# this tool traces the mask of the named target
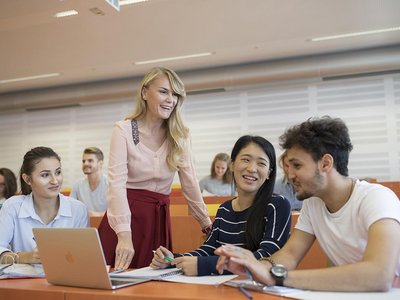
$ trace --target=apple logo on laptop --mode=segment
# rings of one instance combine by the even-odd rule
[[[74,262],[74,258],[72,254],[68,251],[65,255],[65,258],[67,262],[73,264]]]

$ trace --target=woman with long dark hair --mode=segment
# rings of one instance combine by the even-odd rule
[[[256,258],[268,257],[281,248],[289,237],[291,218],[291,210],[289,201],[282,196],[273,194],[274,183],[276,176],[276,160],[274,147],[264,137],[245,135],[238,139],[233,148],[231,155],[233,176],[238,196],[222,204],[219,208],[213,225],[211,234],[202,246],[192,252],[181,254],[173,254],[164,247],[159,247],[155,253],[150,267],[157,268],[165,268],[172,264],[182,269],[186,275],[206,275],[217,273],[216,264],[219,257],[214,255],[214,250],[224,244],[231,244],[251,250]],[[172,262],[165,261],[165,257],[175,257]]]

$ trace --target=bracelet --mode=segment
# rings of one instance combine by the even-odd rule
[[[258,260],[261,261],[268,261],[272,266],[276,266],[276,264],[272,258],[271,257],[271,256],[267,257],[262,257]]]

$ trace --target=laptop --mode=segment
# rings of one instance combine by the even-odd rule
[[[110,278],[107,268],[98,233],[96,228],[33,228],[33,232],[39,251],[47,281],[52,284],[57,285],[80,287],[112,290],[145,282],[150,280],[141,278],[117,279]]]

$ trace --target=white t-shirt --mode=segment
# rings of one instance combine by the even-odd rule
[[[83,202],[87,206],[89,211],[96,212],[105,212],[107,209],[107,178],[104,174],[101,178],[100,183],[93,192],[90,188],[89,183],[87,177],[75,183],[70,194],[70,197],[77,199]]]
[[[379,220],[387,218],[394,219],[400,223],[400,202],[396,195],[389,189],[378,184],[373,184],[363,181],[357,181],[353,191],[349,200],[340,210],[334,213],[330,213],[327,209],[324,202],[320,198],[314,197],[304,200],[302,210],[295,228],[311,234],[315,235],[321,247],[330,260],[335,265],[341,265],[353,263],[361,261],[367,244],[368,234],[368,230],[373,223]],[[396,275],[400,276],[400,257],[396,271]]]

